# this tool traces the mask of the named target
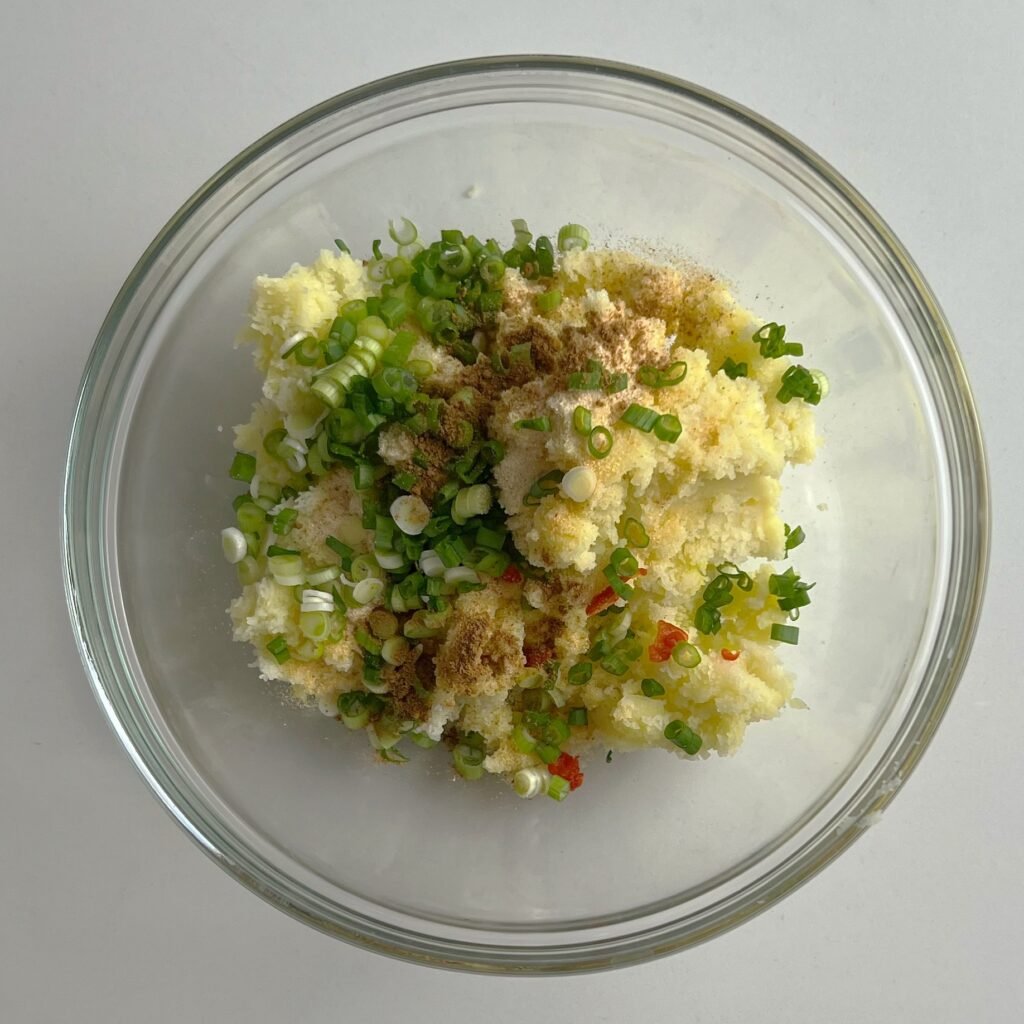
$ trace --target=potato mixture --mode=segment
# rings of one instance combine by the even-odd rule
[[[450,229],[428,245],[406,219],[390,225],[391,252],[374,242],[372,258],[355,260],[341,241],[314,262],[255,282],[245,342],[252,344],[264,387],[249,422],[237,428],[231,476],[246,486],[235,502],[236,525],[223,530],[224,554],[237,565],[242,591],[230,608],[235,639],[252,645],[261,677],[286,682],[299,702],[316,703],[350,729],[363,730],[383,761],[404,762],[412,746],[448,745],[456,773],[467,779],[500,774],[523,796],[563,798],[583,782],[582,760],[637,748],[660,747],[688,759],[736,751],[749,724],[776,716],[793,692],[778,654],[799,639],[798,617],[811,595],[789,557],[805,533],[779,518],[780,478],[787,464],[808,462],[816,451],[813,409],[827,388],[823,375],[794,361],[804,352],[780,324],[758,322],[705,270],[662,265],[630,252],[591,248],[586,228],[569,223],[551,240],[516,220],[510,248]]]

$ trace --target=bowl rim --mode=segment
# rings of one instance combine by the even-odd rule
[[[169,780],[160,776],[122,718],[110,689],[119,684],[106,678],[80,585],[89,575],[73,534],[86,513],[79,505],[81,451],[92,443],[86,420],[101,370],[120,323],[143,280],[192,215],[250,164],[291,137],[335,112],[409,87],[450,78],[509,71],[570,72],[623,80],[678,95],[750,128],[779,147],[846,202],[901,273],[946,359],[946,374],[962,436],[974,531],[958,563],[971,569],[967,593],[962,592],[962,616],[943,672],[931,678],[929,711],[900,741],[899,775],[904,782],[916,766],[941,721],[964,670],[976,633],[988,572],[991,520],[988,474],[981,429],[972,393],[948,322],[914,261],[872,206],[833,167],[789,133],[753,111],[713,91],[666,74],[628,64],[587,57],[531,54],[481,57],[427,65],[379,79],[340,93],[298,114],[262,136],[217,171],[180,206],[142,254],[116,296],[87,359],[73,416],[63,486],[62,565],[65,594],[77,646],[94,694],[125,751],[161,803],[206,854],[250,890],[296,918],[361,947],[422,964],[491,973],[556,974],[598,970],[644,962],[699,943],[728,930],[767,909],[809,880],[856,841],[863,829],[836,830],[830,841],[802,858],[793,853],[771,870],[756,899],[741,900],[702,928],[687,928],[678,921],[645,934],[642,929],[623,941],[614,937],[556,946],[516,947],[512,932],[506,945],[484,945],[418,936],[350,914],[347,925],[318,915],[308,903],[283,893],[277,871],[268,866],[264,879],[224,852],[180,806]],[[877,780],[858,801],[864,812],[881,812],[896,794]]]

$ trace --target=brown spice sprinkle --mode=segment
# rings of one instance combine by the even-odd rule
[[[508,688],[526,664],[520,640],[510,632],[499,627],[490,616],[479,611],[468,611],[457,606],[451,618],[447,635],[439,650],[435,660],[435,671],[439,684],[457,693],[468,696],[499,692]]]
[[[410,491],[431,505],[437,492],[448,478],[450,464],[456,456],[453,450],[442,440],[423,434],[415,439],[416,448],[427,463],[426,468],[410,460],[403,461],[399,467],[417,477],[417,482]]]
[[[420,693],[418,683],[419,679],[417,665],[422,649],[416,647],[401,666],[385,666],[380,677],[389,684],[389,697],[395,715],[401,718],[423,721],[428,717],[429,711],[428,703]]]

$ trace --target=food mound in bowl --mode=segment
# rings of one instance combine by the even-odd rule
[[[317,704],[352,730],[363,729],[382,760],[405,763],[409,745],[450,747],[456,773],[467,779],[500,774],[525,798],[545,793],[559,801],[583,782],[581,755],[659,746],[687,758],[736,751],[749,723],[774,717],[791,698],[792,684],[778,658],[779,644],[795,644],[811,587],[793,567],[776,568],[805,537],[779,517],[780,477],[787,463],[808,462],[816,450],[813,411],[828,387],[823,375],[790,360],[804,353],[777,323],[760,324],[705,270],[662,265],[630,252],[590,248],[587,229],[568,223],[553,242],[516,220],[511,248],[448,229],[429,245],[404,218],[388,226],[395,253],[374,242],[371,260],[357,260],[340,240],[311,265],[256,279],[246,334],[265,382],[249,423],[237,427],[231,476],[248,486],[233,502],[238,523],[221,534],[243,589],[230,608],[235,639],[252,644],[263,679],[285,681],[298,701]]]

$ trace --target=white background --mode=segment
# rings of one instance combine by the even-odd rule
[[[727,1022],[1014,1022],[1024,1019],[1024,804],[1020,546],[1023,421],[1018,394],[1022,379],[1024,6],[1017,0],[980,3],[691,0],[352,3],[348,0],[1,1],[0,10],[0,248],[0,640],[3,698],[0,708],[0,1022],[292,1022],[409,1020]],[[408,966],[338,944],[266,906],[207,860],[158,806],[119,749],[89,691],[68,628],[59,578],[59,489],[70,413],[82,366],[106,309],[138,255],[185,196],[251,140],[315,102],[367,80],[424,63],[493,52],[573,52],[644,64],[720,91],[791,130],[853,181],[907,245],[937,293],[959,339],[986,429],[994,496],[992,579],[976,650],[952,708],[923,764],[879,824],[819,878],[742,929],[685,954],[626,972],[561,980],[481,979]]]

